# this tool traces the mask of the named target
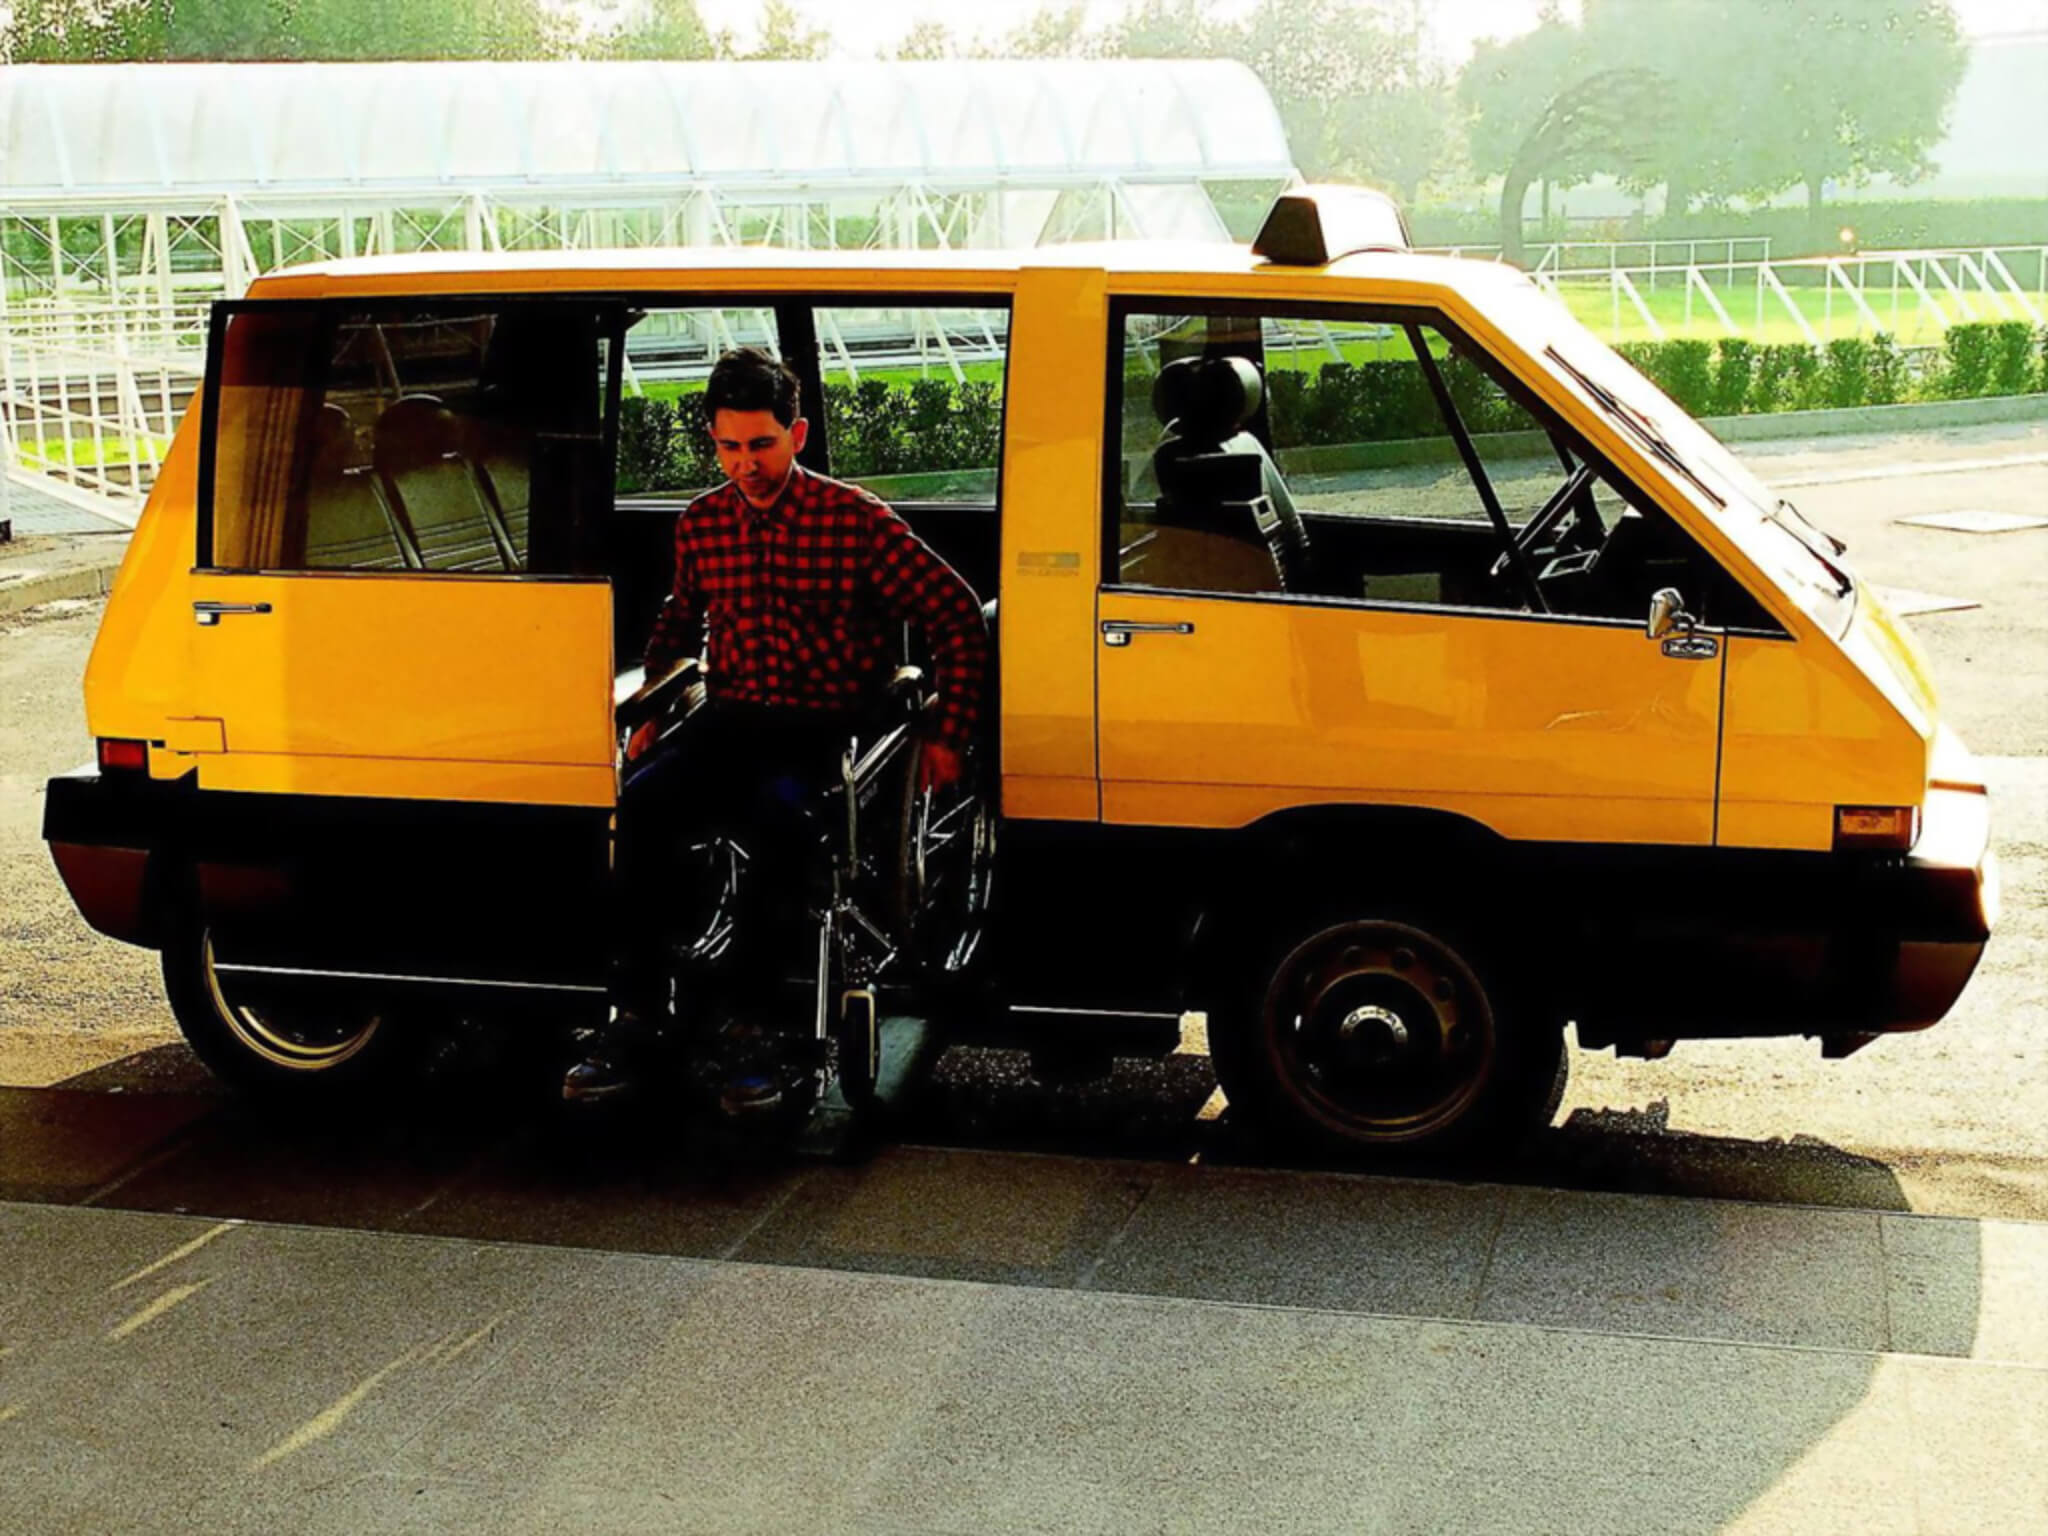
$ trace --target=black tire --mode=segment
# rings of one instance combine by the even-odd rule
[[[260,1004],[234,997],[235,989],[215,968],[211,938],[204,926],[186,925],[173,935],[162,952],[162,969],[171,1010],[193,1051],[217,1077],[247,1095],[285,1103],[369,1096],[395,1085],[419,1038],[416,1021],[401,1020],[374,1003],[324,996],[311,985],[298,998],[276,994]]]
[[[1392,912],[1324,917],[1291,926],[1260,947],[1250,974],[1210,1016],[1211,1056],[1236,1125],[1282,1142],[1353,1155],[1454,1157],[1493,1156],[1514,1149],[1553,1115],[1562,1096],[1567,1063],[1562,1028],[1518,995],[1507,966],[1472,937],[1418,912]]]

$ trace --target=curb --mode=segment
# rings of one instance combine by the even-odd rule
[[[1723,440],[1735,442],[1807,437],[1913,431],[2002,423],[2048,420],[2048,393],[1960,400],[1698,418],[1701,424]]]
[[[51,571],[28,570],[10,578],[10,574],[0,569],[0,615],[13,614],[44,603],[67,599],[92,598],[105,595],[111,588],[118,566],[117,562]]]

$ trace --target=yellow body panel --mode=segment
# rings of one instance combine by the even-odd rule
[[[1473,817],[1511,837],[1698,844],[1715,839],[1715,776],[1720,782],[1718,842],[1728,846],[1826,848],[1835,804],[1918,804],[1936,724],[1924,656],[1870,593],[1846,637],[1825,635],[1707,507],[1545,362],[1526,284],[1489,266],[1394,254],[1350,257],[1326,269],[1272,269],[1233,247],[1189,245],[982,253],[662,253],[470,255],[341,263],[261,279],[252,298],[512,292],[1015,294],[1008,372],[1000,594],[1004,811],[1014,817],[1231,827],[1294,805],[1340,802],[1429,806]],[[1440,310],[1593,443],[1727,568],[1784,628],[1783,639],[1730,637],[1713,663],[1667,660],[1640,631],[1473,613],[1100,593],[1101,466],[1108,301],[1115,294],[1410,305]],[[151,771],[223,788],[601,805],[613,796],[608,594],[602,585],[436,576],[256,576],[193,572],[198,413],[177,437],[119,575],[86,678],[93,733],[158,741]],[[1101,618],[1192,618],[1195,635],[1105,647],[1096,626]],[[272,614],[195,625],[196,600],[272,602]]]
[[[1101,554],[1098,510],[1101,494],[1100,424],[1104,416],[1104,371],[1100,364],[1107,312],[1105,283],[1101,272],[1054,270],[1024,274],[1012,319],[1002,505],[1001,594],[998,613],[1002,680],[1004,809],[1014,817],[1093,821],[1098,815],[1095,729],[1094,609]]]
[[[1296,804],[1343,802],[1435,807],[1470,817],[1511,838],[1704,845],[1712,841],[1721,660],[1671,660],[1638,629],[1440,610],[1416,611],[1108,591],[1100,598],[1103,619],[1193,625],[1192,634],[1135,634],[1128,645],[1101,648],[1101,759],[1106,821],[1230,827]]]
[[[607,583],[408,575],[233,574],[199,571],[188,584],[193,601],[271,605],[268,614],[228,614],[209,626],[187,621],[190,715],[222,721],[226,752],[193,756],[202,788],[610,805],[614,790],[609,587]]]

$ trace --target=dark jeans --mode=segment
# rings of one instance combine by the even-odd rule
[[[809,880],[828,824],[803,812],[838,780],[842,752],[856,731],[855,716],[714,703],[702,707],[668,738],[628,767],[619,800],[613,877],[615,949],[612,988],[619,1010],[652,1023],[664,1011],[669,945],[702,917],[708,897],[683,855],[689,846],[722,832],[730,835],[749,855],[733,948],[720,967],[730,986],[757,995],[790,961]]]

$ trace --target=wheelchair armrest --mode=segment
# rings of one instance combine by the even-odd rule
[[[912,664],[904,664],[896,668],[886,689],[888,697],[893,700],[904,700],[921,707],[925,697],[925,672],[922,667]]]
[[[645,681],[624,698],[614,703],[615,722],[620,729],[631,729],[664,713],[699,677],[701,669],[698,658],[688,657],[676,663],[659,676]]]

